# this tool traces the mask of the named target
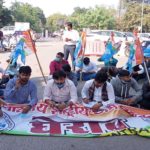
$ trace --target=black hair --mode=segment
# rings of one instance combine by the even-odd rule
[[[83,59],[83,63],[86,65],[88,65],[90,62],[90,58],[86,57]]]
[[[30,66],[23,66],[19,68],[19,73],[23,73],[28,75],[31,74],[32,71]]]
[[[107,81],[108,80],[108,76],[106,72],[100,70],[100,71],[97,72],[95,77],[95,81],[97,81],[99,83],[103,83]]]
[[[62,66],[62,70],[65,72],[71,72],[71,66],[69,64],[65,64]]]
[[[113,77],[115,77],[118,73],[118,69],[114,66],[104,66],[106,67],[102,67],[101,70],[101,71],[105,72],[109,75]]]
[[[70,22],[66,22],[66,25],[72,28],[72,23]]]
[[[64,55],[62,52],[58,52],[57,55],[60,55],[63,59]]]
[[[128,70],[122,69],[120,70],[119,71],[118,76],[121,77],[130,76],[130,72]]]
[[[60,70],[61,71],[57,71],[53,73],[53,79],[57,80],[61,78],[66,78],[66,73],[64,71]]]

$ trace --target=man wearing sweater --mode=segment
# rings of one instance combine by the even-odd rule
[[[113,86],[115,94],[115,102],[118,103],[126,105],[135,106],[140,99],[141,97],[142,92],[141,89],[138,84],[136,80],[131,77],[129,71],[125,70],[121,69],[123,70],[120,70],[118,76],[110,81]],[[131,95],[130,94],[129,92],[132,87],[134,89],[136,93]]]

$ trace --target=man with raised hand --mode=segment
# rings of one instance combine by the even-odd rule
[[[37,88],[35,84],[30,80],[29,81],[31,74],[32,70],[31,69],[29,66],[23,66],[19,68],[19,73],[18,77],[15,77],[8,82],[6,88],[4,92],[4,98],[6,102],[16,104],[24,104],[22,113],[28,113],[32,107],[36,104],[37,104],[38,100],[37,95]]]

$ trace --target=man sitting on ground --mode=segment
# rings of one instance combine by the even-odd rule
[[[103,106],[107,106],[109,104],[114,103],[115,99],[114,91],[112,85],[108,82],[107,81],[108,77],[107,73],[102,71],[98,71],[95,77],[95,79],[90,80],[86,82],[82,90],[82,95],[83,103],[88,104],[93,103],[92,109],[93,111],[97,111]]]
[[[63,71],[58,71],[53,74],[53,79],[49,80],[45,88],[44,95],[44,99],[46,103],[50,105],[50,107],[56,107],[61,111],[67,107],[69,105],[71,105],[77,102],[78,99],[77,94],[77,90],[73,82],[70,80],[66,78],[66,73]]]
[[[55,59],[51,62],[49,67],[50,71],[50,75],[53,75],[54,72],[61,70],[63,65],[66,64],[68,64],[68,61],[63,59],[64,58],[64,54],[62,52],[58,52]]]
[[[137,105],[137,103],[141,98],[141,89],[138,84],[137,81],[130,76],[130,72],[126,70],[122,70],[124,69],[120,70],[118,76],[110,81],[113,86],[115,94],[115,101],[118,103],[126,105],[135,106]],[[132,87],[134,89],[136,93],[131,95],[130,96],[129,92]]]
[[[111,66],[107,66],[103,67],[99,70],[106,72],[108,76],[108,82],[109,82],[114,78],[115,78],[117,74],[119,69],[115,68],[117,67]]]
[[[144,66],[143,68],[142,64],[138,65],[137,65],[132,68],[132,70],[133,70],[131,74],[133,78],[137,81],[141,79],[144,79],[145,77]]]
[[[86,81],[92,79],[94,79],[95,76],[97,71],[97,67],[95,63],[90,61],[90,58],[86,57],[83,59],[83,67],[81,71],[80,69],[76,71],[78,72],[77,73],[78,81],[80,78],[80,74],[82,70],[82,79],[82,80]]]
[[[66,64],[62,66],[62,70],[66,73],[68,79],[72,81],[73,81],[74,85],[77,86],[78,85],[77,78],[75,73],[71,71],[71,66],[68,64]]]
[[[25,104],[24,108],[23,109],[22,113],[28,113],[29,110],[38,102],[37,93],[37,88],[35,84],[30,80],[29,80],[31,73],[32,70],[31,69],[29,66],[23,66],[19,68],[19,73],[18,77],[15,77],[8,82],[6,88],[4,92],[4,97],[6,102],[11,103],[21,104]],[[30,95],[30,99],[29,101],[29,97]]]

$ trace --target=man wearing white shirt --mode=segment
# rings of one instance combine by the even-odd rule
[[[108,106],[106,105],[114,103],[115,99],[115,96],[114,91],[112,85],[108,82],[107,81],[108,77],[107,73],[102,71],[98,71],[96,75],[94,81],[93,79],[86,82],[82,90],[82,95],[83,103],[88,104],[95,102],[93,106],[92,105],[92,109],[93,111],[97,111],[103,106]]]
[[[86,81],[92,79],[94,79],[97,71],[97,67],[95,63],[90,61],[90,58],[86,57],[83,59],[83,67],[81,71],[81,69],[77,70],[77,77],[79,81],[80,77],[80,73],[82,73],[82,80]]]
[[[67,22],[65,25],[66,30],[65,30],[63,35],[63,39],[65,43],[64,48],[64,59],[67,60],[68,60],[69,53],[70,53],[72,62],[72,66],[74,70],[73,60],[74,62],[74,53],[76,46],[76,44],[79,39],[79,35],[78,31],[77,31],[73,29],[72,28],[72,24],[71,22]]]
[[[66,78],[66,75],[64,71],[58,71],[53,74],[53,79],[50,80],[47,84],[45,88],[44,94],[44,98],[45,102],[51,106],[52,107],[56,107],[60,110],[62,110],[68,106],[69,105],[71,105],[77,102],[78,99],[77,94],[77,90],[73,82],[70,80]]]

